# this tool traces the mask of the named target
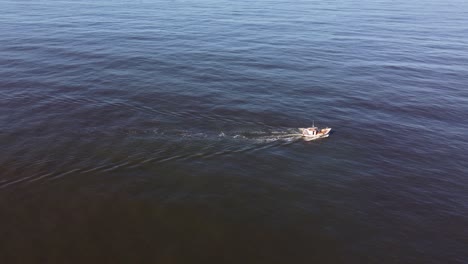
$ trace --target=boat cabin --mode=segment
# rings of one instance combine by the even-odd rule
[[[304,129],[304,135],[314,136],[317,135],[317,127],[312,127]]]

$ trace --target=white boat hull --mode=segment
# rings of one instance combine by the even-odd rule
[[[302,134],[302,137],[307,141],[315,140],[317,139],[329,137],[331,129],[332,128],[327,128],[320,130],[321,131],[313,135],[306,132],[305,130],[309,129],[307,128],[299,128]]]

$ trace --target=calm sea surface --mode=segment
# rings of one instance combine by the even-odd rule
[[[220,0],[65,1],[61,0],[24,1],[0,0],[0,263],[468,263],[468,23],[468,1],[435,1],[346,0],[342,1]],[[334,128],[330,138],[307,142],[296,136],[297,128],[311,125],[314,120],[317,126]]]

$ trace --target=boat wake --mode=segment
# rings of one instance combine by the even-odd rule
[[[298,129],[285,129],[278,131],[252,131],[236,133],[233,135],[227,135],[223,132],[221,133],[224,137],[228,136],[234,139],[251,140],[260,143],[267,143],[276,141],[280,141],[291,142],[299,139],[303,136]]]
[[[248,154],[259,151],[265,151],[269,149],[289,145],[303,138],[298,129],[285,128],[281,129],[259,131],[259,130],[219,132],[173,129],[129,130],[131,133],[112,133],[106,130],[106,133],[96,130],[91,133],[86,133],[87,137],[83,137],[83,141],[97,142],[106,136],[116,137],[115,144],[101,147],[106,151],[97,153],[93,156],[88,155],[92,149],[84,147],[79,151],[72,152],[68,151],[62,155],[51,156],[37,162],[32,163],[27,160],[20,160],[15,163],[8,163],[17,168],[21,168],[23,173],[19,174],[13,170],[0,178],[0,189],[37,183],[53,182],[84,174],[105,174],[113,171],[140,168],[150,168],[156,164],[163,164],[201,160],[208,160],[241,153]]]

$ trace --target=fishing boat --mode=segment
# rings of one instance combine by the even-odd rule
[[[331,128],[329,128],[327,127],[319,130],[317,127],[313,126],[314,127],[304,128],[300,128],[300,130],[304,139],[309,140],[314,140],[316,139],[328,137],[330,134]]]

